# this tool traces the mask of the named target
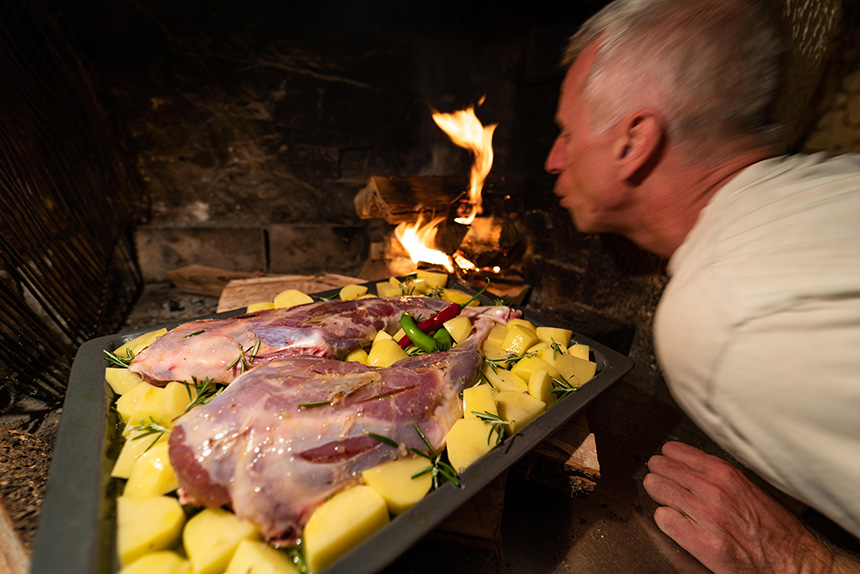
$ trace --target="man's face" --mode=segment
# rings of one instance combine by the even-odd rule
[[[585,233],[623,232],[620,209],[624,208],[627,201],[626,188],[614,178],[613,129],[598,135],[591,128],[592,122],[582,94],[583,85],[596,55],[595,46],[589,46],[582,53],[568,71],[563,82],[556,117],[560,131],[546,160],[546,171],[558,175],[553,192],[560,198],[560,205],[569,211],[577,228]]]

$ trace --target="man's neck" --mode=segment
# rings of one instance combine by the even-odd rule
[[[645,185],[649,189],[644,189],[641,216],[643,225],[639,225],[640,232],[630,236],[631,240],[645,249],[668,259],[679,248],[696,223],[701,212],[717,192],[744,169],[755,163],[776,155],[774,149],[754,149],[735,154],[717,164],[704,166],[687,162],[683,159],[668,157],[661,167]]]

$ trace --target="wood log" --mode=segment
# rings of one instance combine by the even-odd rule
[[[575,417],[530,453],[520,466],[523,481],[533,482],[571,496],[587,494],[593,491],[601,475],[594,434],[590,432],[586,415],[584,411]]]
[[[261,277],[263,272],[244,272],[202,265],[193,264],[166,272],[168,279],[183,292],[215,298],[220,297],[222,290],[230,280],[241,278]]]
[[[371,176],[365,186],[354,196],[354,204],[357,214],[364,219],[383,219],[390,224],[397,224],[403,222],[414,222],[420,213],[430,213],[436,216],[448,216],[450,210],[468,187],[468,179],[460,177],[395,177]]]

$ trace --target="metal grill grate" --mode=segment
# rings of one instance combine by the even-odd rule
[[[3,391],[0,408],[12,405],[16,396],[28,396],[54,406],[61,402],[74,352],[87,339],[116,330],[137,295],[141,282],[130,237],[136,214],[145,213],[148,206],[126,154],[118,144],[117,131],[96,98],[86,70],[57,27],[35,1],[6,2],[0,29],[0,77],[5,78],[0,89],[0,308],[0,383]]]

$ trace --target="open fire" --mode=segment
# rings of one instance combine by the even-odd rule
[[[460,191],[453,199],[447,198],[443,206],[416,206],[414,217],[400,221],[394,230],[392,241],[386,248],[388,268],[395,274],[403,274],[416,270],[420,264],[438,266],[467,279],[476,276],[509,274],[512,265],[511,254],[522,243],[513,223],[508,219],[510,207],[505,204],[511,199],[505,195],[495,202],[485,215],[483,191],[485,182],[493,164],[492,137],[497,124],[484,126],[476,116],[474,107],[470,107],[449,114],[433,112],[433,120],[450,138],[453,143],[470,151],[474,159],[469,176],[468,188]],[[446,213],[438,214],[442,208]]]

